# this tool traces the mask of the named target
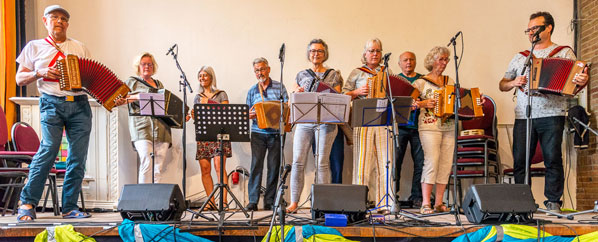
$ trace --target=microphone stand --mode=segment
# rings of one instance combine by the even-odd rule
[[[383,72],[386,80],[386,98],[390,106],[391,116],[392,117],[391,122],[392,127],[389,132],[393,140],[394,154],[394,158],[398,157],[399,147],[399,138],[396,132],[398,132],[398,128],[395,109],[393,102],[393,98],[388,69],[389,69],[388,59],[389,59],[391,53],[388,53],[384,59],[384,67],[385,67]],[[394,202],[392,208],[390,206],[391,214],[393,210],[398,212],[398,201],[394,201],[395,199],[397,191],[392,191],[393,196],[388,196],[389,186],[390,157],[387,154],[386,171],[386,206],[388,206],[388,201],[389,197]]]
[[[284,143],[286,134],[285,129],[284,107],[283,80],[283,73],[285,57],[285,44],[283,43],[280,49],[279,54],[279,59],[281,67],[280,76],[280,88],[279,92],[280,112],[279,126],[280,144],[279,179],[279,183],[280,189],[279,193],[283,192],[285,182],[284,181],[287,173],[284,173],[285,169]],[[281,223],[280,226],[280,241],[284,241],[284,217],[286,211],[286,207],[281,207],[279,199],[283,197],[280,193],[281,197],[276,197],[276,204],[278,204],[278,208],[276,208],[281,210],[279,219]],[[270,227],[270,232],[271,231],[275,218],[273,215],[272,220]],[[268,242],[270,237],[270,233],[269,231],[268,236]],[[276,210],[273,212],[276,213]],[[290,171],[290,167],[288,170]]]
[[[281,179],[279,180],[276,198],[275,202],[272,216],[269,228],[267,235],[267,240],[265,241],[270,241],[272,229],[275,223],[276,217],[276,213],[278,213],[280,224],[279,229],[281,236],[280,241],[284,241],[284,231],[286,212],[286,203],[284,199],[284,190],[287,189],[287,185],[285,185],[288,174],[291,170],[291,165],[289,164],[284,166]]]
[[[392,125],[392,129],[389,130],[390,134],[393,138],[394,154],[394,158],[398,157],[399,147],[399,137],[397,133],[398,131],[398,123],[396,119],[396,113],[393,101],[393,97],[388,70],[389,70],[388,57],[390,56],[390,52],[387,58],[384,59],[384,71],[386,86],[386,98],[390,104],[391,109]],[[386,195],[385,193],[386,204],[384,205],[388,206],[388,198],[395,202],[390,209],[392,214],[396,216],[401,216],[412,219],[417,221],[426,223],[430,223],[430,221],[424,218],[421,218],[416,215],[409,213],[405,213],[401,211],[399,206],[399,202],[395,201],[396,193],[398,192],[393,190],[393,196],[388,195],[389,185],[389,169],[390,159],[387,155],[386,172]],[[395,185],[394,187],[390,189],[394,189]]]
[[[182,125],[182,142],[183,150],[182,154],[183,162],[183,169],[182,188],[183,196],[186,202],[186,171],[187,167],[186,150],[186,119],[187,115],[185,111],[187,106],[187,87],[189,92],[194,93],[188,81],[186,76],[179,63],[178,58],[178,45],[174,45],[176,46],[176,51],[172,51],[172,47],[166,55],[172,54],[175,61],[176,66],[181,73],[180,77],[181,79],[179,82],[179,92],[183,91],[183,103],[181,111],[185,120]]]
[[[457,200],[457,164],[458,156],[457,158],[458,151],[458,147],[457,142],[459,135],[459,118],[458,111],[460,107],[460,87],[459,74],[458,67],[459,69],[458,61],[458,57],[456,53],[456,36],[450,40],[449,45],[453,44],[453,50],[455,66],[455,79],[454,90],[455,99],[453,107],[454,117],[454,144],[453,163],[452,167],[453,179],[453,205],[451,209],[451,213],[453,213],[455,217],[455,221],[457,226],[461,226],[462,224],[459,217],[459,213],[460,209]],[[461,32],[459,30],[458,36]],[[435,198],[438,199],[443,199],[441,198]]]
[[[527,87],[528,87],[527,92],[526,119],[526,139],[525,154],[526,158],[525,163],[525,180],[524,184],[529,185],[530,181],[530,175],[531,151],[530,153],[531,145],[532,121],[531,113],[532,115],[532,93],[530,88],[535,77],[535,72],[530,71],[529,79]],[[530,52],[525,61],[524,67],[520,75],[524,75],[528,68],[531,70],[533,52],[536,45],[541,39],[539,37],[539,33],[542,31],[538,31],[533,40],[531,47],[529,51]]]

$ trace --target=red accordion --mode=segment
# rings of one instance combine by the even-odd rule
[[[572,81],[576,75],[582,73],[587,64],[585,61],[578,61],[562,58],[534,58],[532,66],[532,79],[533,81],[530,89],[544,93],[548,93],[560,95],[573,96],[577,94],[584,87],[576,85]]]
[[[83,90],[93,97],[110,112],[115,105],[115,100],[126,96],[130,90],[122,81],[118,79],[114,73],[105,66],[93,60],[78,57],[74,55],[67,55],[67,57],[57,61],[57,68],[62,72],[59,80],[60,90],[76,91]]]
[[[393,97],[394,96],[410,96],[414,99],[417,99],[420,95],[420,94],[419,90],[412,86],[409,82],[409,81],[402,77],[398,75],[390,75],[389,78],[391,88]]]

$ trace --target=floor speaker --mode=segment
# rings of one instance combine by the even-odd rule
[[[186,208],[185,202],[178,184],[129,184],[124,186],[118,204],[117,209],[121,214],[122,218],[137,221],[180,221],[182,214]]]
[[[368,188],[364,185],[329,184],[314,184],[312,187],[312,219],[316,220],[316,219],[324,217],[324,213],[334,213],[347,215],[349,222],[359,221],[364,219],[367,211],[367,196]]]
[[[462,208],[469,222],[477,224],[517,223],[521,222],[525,222],[531,219],[533,214],[537,209],[531,190],[530,185],[520,184],[477,184],[470,187],[462,203]]]

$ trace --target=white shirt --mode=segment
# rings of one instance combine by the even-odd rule
[[[58,50],[44,39],[31,40],[24,48],[16,60],[20,65],[30,70],[36,71],[37,70],[48,67],[50,63],[58,53]],[[51,81],[44,81],[42,77],[37,80],[37,86],[40,93],[44,93],[56,96],[68,96],[85,95],[85,93],[81,91],[76,92],[60,90],[59,83]],[[90,58],[89,52],[82,42],[69,38],[68,38],[62,43],[57,43],[57,46],[63,51],[65,55],[72,54],[82,57]]]

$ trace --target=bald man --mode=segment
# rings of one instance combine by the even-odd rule
[[[417,109],[411,113],[408,125],[399,127],[399,150],[398,155],[395,160],[395,171],[394,175],[396,198],[397,202],[399,200],[400,180],[401,170],[404,156],[406,152],[407,144],[411,143],[411,154],[413,161],[413,165],[414,169],[411,188],[411,194],[408,199],[408,200],[413,202],[414,207],[421,207],[422,199],[421,183],[421,178],[424,160],[424,155],[419,136],[417,121],[419,110]],[[406,51],[400,55],[398,64],[401,69],[400,76],[412,83],[423,75],[415,72],[416,62],[416,55],[412,52]]]

